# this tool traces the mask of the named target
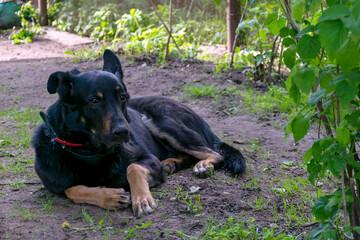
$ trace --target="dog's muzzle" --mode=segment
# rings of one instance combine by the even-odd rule
[[[112,134],[114,142],[125,142],[129,141],[130,133],[128,128],[126,127],[116,127],[112,132]]]

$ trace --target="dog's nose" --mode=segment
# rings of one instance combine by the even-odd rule
[[[127,128],[123,128],[119,127],[117,128],[115,128],[112,133],[114,138],[117,140],[122,140],[127,141],[129,136],[129,130]]]

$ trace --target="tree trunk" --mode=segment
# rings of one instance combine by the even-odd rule
[[[38,0],[39,11],[40,23],[41,26],[45,26],[48,25],[47,7],[47,0]]]
[[[227,46],[228,52],[231,52],[233,48],[233,45],[235,37],[235,33],[239,22],[240,8],[239,4],[238,4],[237,0],[227,0]]]

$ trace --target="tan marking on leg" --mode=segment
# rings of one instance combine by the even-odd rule
[[[196,174],[203,174],[207,175],[207,172],[210,171],[210,167],[213,170],[215,165],[223,161],[223,157],[219,154],[216,152],[213,151],[209,152],[200,152],[196,153],[196,157],[203,160],[201,160],[195,165],[194,170]]]
[[[223,161],[223,157],[218,153],[205,146],[199,147],[195,147],[195,145],[193,149],[188,149],[183,147],[180,142],[179,142],[171,135],[166,132],[160,130],[154,123],[152,119],[145,116],[143,116],[142,120],[144,124],[150,130],[152,134],[161,139],[167,140],[169,145],[176,149],[178,151],[188,155],[196,158],[200,160],[195,166],[194,170],[196,174],[205,175],[211,167],[213,169],[215,165]],[[164,163],[168,165],[171,171],[174,167],[173,164],[179,161],[173,159],[168,161]]]
[[[161,162],[163,166],[164,170],[167,175],[171,175],[172,174],[178,170],[183,168],[186,164],[185,161],[188,160],[189,160],[190,156],[188,155],[182,154],[178,156],[176,157],[178,158],[168,158],[164,160]]]
[[[130,190],[131,194],[132,204],[133,213],[138,217],[142,217],[154,211],[156,205],[154,200],[151,195],[149,188],[149,183],[153,185],[149,170],[139,164],[133,163],[128,167],[127,172],[127,178],[130,185]]]
[[[130,195],[121,188],[113,188],[91,187],[87,187],[82,185],[79,185],[66,189],[65,191],[66,196],[70,199],[76,203],[85,203],[94,205],[99,206],[103,208],[112,210],[116,207],[127,207],[130,203]]]

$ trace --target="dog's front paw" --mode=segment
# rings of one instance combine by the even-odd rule
[[[123,189],[121,188],[117,189],[107,188],[103,188],[102,195],[103,196],[98,196],[103,199],[101,208],[102,207],[106,209],[115,209],[116,207],[125,208],[129,206],[131,202],[130,196],[129,192],[127,192]]]
[[[200,177],[206,177],[210,176],[213,171],[214,171],[214,167],[212,163],[210,161],[206,160],[201,160],[195,165],[194,170],[195,174]]]
[[[141,198],[135,199],[132,200],[132,208],[135,216],[139,218],[140,218],[154,212],[155,208],[156,208],[156,204],[153,198],[149,195]]]

